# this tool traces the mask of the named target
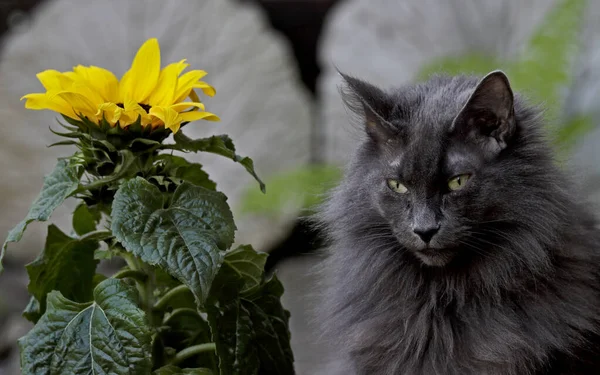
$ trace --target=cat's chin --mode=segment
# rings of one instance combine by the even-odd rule
[[[422,262],[427,266],[436,267],[442,267],[447,265],[455,256],[454,252],[447,250],[442,250],[427,248],[422,250],[414,252],[415,256]]]

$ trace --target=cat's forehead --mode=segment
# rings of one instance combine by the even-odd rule
[[[406,126],[409,134],[415,137],[440,135],[444,133],[458,114],[469,98],[477,84],[477,80],[472,77],[434,77],[426,82],[403,88],[397,91],[395,97],[395,110],[392,115],[397,123]]]

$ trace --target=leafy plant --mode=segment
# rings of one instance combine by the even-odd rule
[[[97,117],[80,113],[77,119],[63,113],[66,131],[57,134],[67,139],[57,144],[73,144],[79,149],[74,155],[60,159],[55,168],[45,179],[41,192],[24,220],[10,232],[0,255],[1,260],[8,244],[20,240],[29,223],[49,220],[51,213],[69,197],[81,201],[73,213],[73,234],[66,234],[53,224],[49,226],[44,250],[27,268],[31,300],[23,315],[36,325],[19,343],[22,369],[24,374],[218,374],[294,374],[293,357],[290,347],[289,314],[281,305],[282,285],[275,276],[266,277],[264,270],[266,254],[256,252],[249,244],[233,248],[236,227],[225,195],[218,191],[200,164],[190,162],[172,152],[206,152],[218,154],[238,162],[255,177],[264,193],[264,183],[256,176],[251,159],[237,155],[232,139],[224,135],[192,140],[179,130],[191,115],[163,119],[144,108],[152,106],[142,98],[138,101],[148,120],[140,112],[133,123],[126,116],[111,122],[106,119],[126,115],[113,106],[100,107]],[[125,265],[113,275],[98,274],[96,270],[100,260],[120,257]],[[58,76],[57,80],[75,77],[79,84],[95,90],[94,79],[75,71],[75,75]],[[199,99],[190,87],[190,96],[199,108]],[[154,90],[164,89],[159,82]],[[104,107],[116,112],[101,112]],[[127,108],[117,101],[117,108]],[[173,142],[166,141],[174,133]],[[86,73],[95,74],[91,67]],[[176,79],[171,85],[180,86]]]

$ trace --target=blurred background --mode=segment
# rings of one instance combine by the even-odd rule
[[[223,118],[220,123],[193,123],[183,130],[191,137],[225,133],[231,135],[241,155],[253,157],[258,173],[267,183],[267,195],[262,195],[252,178],[238,164],[210,155],[189,156],[202,163],[220,189],[227,194],[239,229],[237,243],[252,243],[257,249],[271,253],[267,267],[276,271],[286,287],[283,303],[291,312],[292,341],[298,374],[336,374],[337,364],[328,358],[326,345],[319,340],[313,322],[319,319],[311,313],[319,292],[314,272],[323,244],[320,234],[311,229],[305,219],[341,176],[341,169],[363,133],[352,125],[337,92],[341,80],[335,68],[388,88],[422,80],[435,72],[484,74],[498,68],[507,72],[514,87],[545,107],[548,130],[561,164],[572,173],[583,198],[596,205],[600,200],[600,23],[600,0],[155,0],[0,0],[0,232],[4,234],[23,218],[58,156],[71,154],[70,148],[45,147],[57,140],[47,128],[56,124],[52,112],[25,111],[20,96],[42,89],[34,74],[46,69],[69,70],[77,64],[102,66],[120,76],[128,67],[137,48],[149,37],[158,37],[164,63],[187,59],[193,68],[207,70],[206,81],[215,86],[218,95],[205,101],[208,109]],[[28,301],[25,265],[33,260],[43,247],[47,224],[32,224],[21,242],[10,246],[0,278],[0,375],[19,374],[17,339],[32,327],[20,315]],[[65,231],[70,231],[70,214],[76,202],[67,202],[51,219]]]

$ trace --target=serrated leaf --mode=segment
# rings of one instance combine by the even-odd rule
[[[26,267],[30,280],[27,291],[39,302],[39,312],[43,314],[46,307],[46,295],[54,290],[59,291],[64,297],[77,302],[85,302],[92,299],[93,287],[93,278],[98,261],[94,260],[94,252],[98,247],[98,242],[91,240],[81,240],[72,238],[61,232],[59,228],[52,224],[48,228],[48,233],[44,250],[33,262],[29,263]]]
[[[240,299],[234,298],[228,301],[219,301],[218,308],[216,304],[208,308],[208,318],[212,334],[212,339],[216,344],[216,351],[218,356],[220,373],[222,375],[253,375],[258,374],[259,366],[259,358],[256,348],[252,343],[254,335],[250,314],[241,303]]]
[[[281,305],[280,298],[283,293],[283,285],[274,277],[265,282],[262,268],[259,278],[254,268],[263,262],[264,257],[250,257],[251,248],[247,247],[242,251],[235,253],[233,259],[237,259],[244,253],[243,263],[225,261],[215,281],[207,307],[207,314],[219,361],[220,375],[236,375],[259,374],[271,375],[280,374],[294,374],[293,363],[293,356],[290,345],[290,333],[288,328],[289,314]],[[247,290],[248,280],[256,280],[257,276],[261,284]],[[248,272],[239,272],[240,269],[253,270]],[[250,268],[246,261],[253,263]]]
[[[201,305],[204,302],[223,259],[222,252],[233,244],[235,227],[232,214],[223,194],[187,183],[180,184],[170,199],[155,186],[140,177],[123,183],[115,195],[112,210],[112,232],[125,249],[151,265],[157,265],[189,287]]]
[[[250,245],[242,245],[234,250],[227,252],[224,259],[224,263],[231,267],[231,270],[241,277],[243,281],[238,292],[242,295],[251,292],[261,284],[263,280],[264,268],[268,254],[256,252]]]
[[[283,284],[274,276],[263,285],[259,293],[251,297],[242,299],[242,305],[249,311],[255,336],[254,340],[260,361],[260,374],[268,375],[285,374],[295,374],[293,365],[294,359],[290,343],[291,335],[289,329],[289,312],[283,308],[280,299],[284,291]]]
[[[78,303],[71,301],[55,291],[48,294],[48,309],[35,327],[25,336],[19,340],[22,372],[25,375],[85,374],[146,375],[151,372],[150,343],[150,330],[146,323],[143,311],[137,307],[137,295],[134,288],[119,280],[109,279],[98,285],[94,291],[94,302]]]
[[[180,179],[191,183],[197,186],[201,186],[211,190],[216,190],[216,184],[210,179],[208,175],[203,169],[201,164],[197,163],[191,163],[182,157],[166,154],[157,156],[157,161],[161,161],[166,174],[170,177]]]
[[[213,373],[210,369],[202,368],[191,368],[181,369],[178,367],[169,365],[164,367],[163,367],[154,371],[153,375],[213,375]]]
[[[76,234],[81,236],[95,230],[97,226],[101,219],[101,213],[96,210],[89,208],[86,203],[82,203],[78,205],[73,214],[72,223],[74,230]]]
[[[18,242],[21,238],[29,223],[33,221],[47,221],[55,209],[63,203],[65,199],[74,193],[77,189],[81,175],[82,169],[69,164],[68,160],[60,159],[51,173],[44,178],[44,183],[41,192],[31,206],[26,218],[10,231],[7,238],[0,251],[0,274],[3,269],[2,264],[2,260],[9,242]]]
[[[182,151],[201,152],[207,152],[217,154],[233,160],[241,164],[256,180],[259,184],[261,191],[265,194],[265,185],[258,176],[255,171],[253,161],[248,157],[243,157],[236,154],[236,150],[232,140],[226,135],[218,135],[194,140],[184,135],[182,130],[174,135],[175,145],[168,146]]]

